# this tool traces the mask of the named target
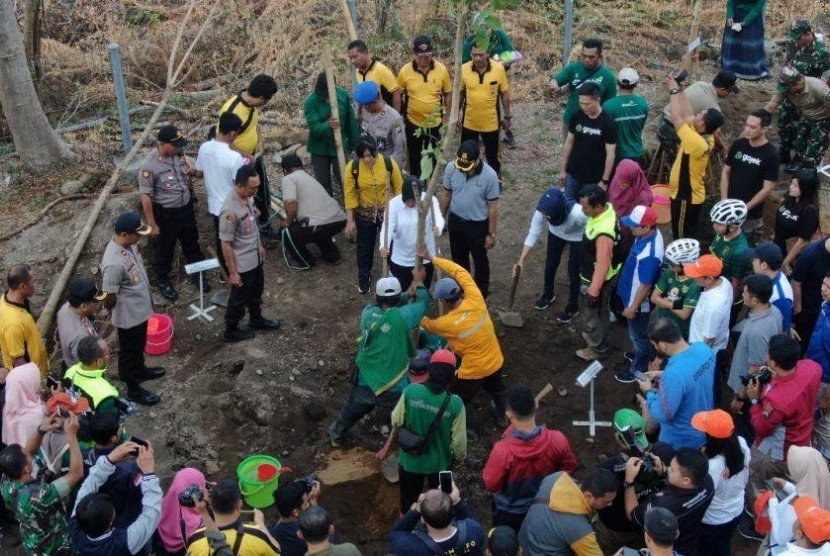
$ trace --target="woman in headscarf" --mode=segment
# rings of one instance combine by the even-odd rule
[[[426,193],[420,193],[422,182],[415,177],[410,175],[403,180],[402,193],[390,199],[388,216],[384,219],[380,234],[381,244],[379,250],[382,257],[389,257],[389,269],[392,275],[399,280],[402,291],[407,291],[412,281],[412,271],[415,265],[418,238],[417,227],[419,210],[416,199],[423,199]],[[444,226],[444,219],[441,213],[437,197],[432,196],[432,210],[427,212],[424,230],[424,240],[427,250],[432,257],[436,256],[435,235],[436,229],[440,233]],[[434,270],[431,262],[423,262],[426,273],[424,284],[429,289]],[[385,230],[388,223],[389,227],[388,236]],[[384,237],[388,238],[388,243],[384,245]]]
[[[6,445],[17,444],[25,447],[29,438],[35,434],[45,415],[45,406],[40,397],[41,376],[38,367],[33,363],[27,363],[11,370],[6,379],[5,396],[5,404],[3,409],[2,440]]]
[[[653,195],[647,179],[642,169],[635,161],[628,159],[623,159],[618,165],[608,189],[608,200],[612,205],[618,218],[621,219],[630,214],[637,205],[649,207],[653,204]],[[626,253],[634,240],[629,228],[621,225],[622,240],[621,246]]]
[[[192,485],[196,485],[201,489],[205,489],[206,479],[202,472],[193,468],[184,468],[176,473],[170,486],[162,501],[161,518],[158,529],[159,534],[165,551],[170,554],[185,554],[186,548],[185,541],[192,533],[202,525],[202,518],[198,510],[194,507],[184,507],[179,504],[179,495]]]
[[[569,299],[565,308],[557,317],[558,322],[569,322],[579,314],[578,304],[580,287],[580,275],[581,243],[587,219],[579,203],[572,199],[568,199],[560,188],[553,187],[548,189],[541,197],[534,212],[521,254],[516,264],[522,269],[525,258],[533,247],[547,224],[547,251],[545,263],[544,286],[543,293],[534,305],[536,310],[546,310],[555,300],[554,286],[556,273],[565,247],[569,247],[568,263]]]

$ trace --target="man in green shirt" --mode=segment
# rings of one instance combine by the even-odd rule
[[[573,114],[579,109],[578,94],[577,90],[581,84],[588,81],[596,83],[600,89],[600,101],[604,102],[616,96],[616,83],[614,74],[611,70],[602,65],[602,41],[598,39],[588,39],[583,42],[580,60],[568,64],[552,78],[549,84],[550,90],[554,93],[570,92],[563,115],[563,141],[567,134],[569,123]]]
[[[752,272],[751,261],[747,255],[749,247],[748,240],[741,228],[748,214],[746,203],[738,199],[724,199],[715,204],[710,211],[710,217],[716,235],[709,248],[710,253],[720,258],[723,263],[722,277],[730,281],[733,287],[733,305],[730,318],[730,328],[734,326],[738,313],[743,305],[743,278]]]
[[[699,242],[692,238],[681,238],[670,243],[665,251],[665,257],[667,264],[656,284],[650,298],[651,302],[656,308],[652,313],[650,319],[669,318],[677,322],[685,339],[688,339],[690,318],[697,304],[701,290],[695,281],[684,274],[683,264],[693,264],[699,257]]]
[[[639,75],[633,68],[627,67],[620,70],[617,77],[617,84],[619,88],[619,94],[603,103],[602,109],[614,119],[617,125],[617,140],[615,166],[621,159],[632,159],[643,165],[644,150],[642,136],[642,132],[646,122],[650,108],[646,99],[633,92],[639,80]]]
[[[415,302],[401,306],[401,286],[397,278],[385,277],[378,280],[376,287],[376,303],[369,303],[363,309],[360,321],[361,335],[358,341],[358,350],[355,358],[356,374],[351,391],[337,418],[328,428],[332,446],[339,447],[346,432],[358,421],[378,406],[392,408],[398,401],[407,383],[410,359],[416,355],[416,350],[412,337],[412,331],[417,328],[430,306],[430,293],[424,285],[425,270],[421,267],[413,271],[413,281],[409,291]]]
[[[455,375],[457,359],[454,353],[446,349],[436,351],[430,359],[429,378],[425,384],[408,384],[392,413],[392,425],[395,432],[404,427],[415,434],[425,438],[448,397],[448,402],[422,452],[414,454],[401,448],[399,456],[400,512],[405,514],[423,491],[425,481],[432,488],[439,488],[438,471],[449,470],[453,462],[458,463],[465,459],[467,451],[466,416],[464,404],[459,396],[448,392],[448,387]]]

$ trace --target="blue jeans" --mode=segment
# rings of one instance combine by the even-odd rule
[[[392,408],[396,405],[403,390],[387,391],[377,396],[367,385],[354,385],[345,404],[341,409],[337,418],[329,427],[332,437],[338,441],[342,440],[343,436],[352,426],[369,413],[377,406]]]
[[[629,335],[634,351],[634,358],[630,365],[629,372],[633,373],[646,371],[649,363],[654,355],[652,346],[649,340],[647,330],[649,321],[650,313],[638,312],[633,319],[628,320],[628,329]]]
[[[565,190],[564,192],[566,197],[578,201],[578,196],[580,189],[584,186],[590,184],[583,183],[578,181],[569,174],[567,174],[566,177]]]
[[[544,283],[544,294],[548,299],[554,295],[556,273],[565,248],[569,246],[568,263],[569,296],[567,307],[570,311],[578,309],[580,289],[580,269],[581,251],[580,242],[569,242],[553,234],[548,231],[547,252],[545,264]]]
[[[358,273],[358,279],[364,279],[365,278],[370,280],[377,240],[382,224],[382,218],[374,221],[356,215],[355,220],[357,240],[356,238],[356,253]]]

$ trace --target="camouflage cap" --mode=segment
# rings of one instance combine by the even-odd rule
[[[791,66],[786,66],[781,69],[778,78],[778,86],[777,91],[780,93],[784,93],[788,91],[789,87],[798,83],[802,76],[800,72],[795,68]]]
[[[789,32],[789,38],[792,40],[796,40],[800,38],[804,33],[811,31],[811,26],[809,20],[801,18],[794,21],[791,25]]]

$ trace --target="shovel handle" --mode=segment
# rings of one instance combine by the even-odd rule
[[[553,385],[551,383],[547,383],[545,387],[535,396],[535,400],[537,404],[546,396],[551,393],[553,389]]]

